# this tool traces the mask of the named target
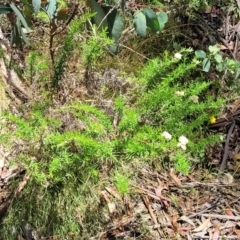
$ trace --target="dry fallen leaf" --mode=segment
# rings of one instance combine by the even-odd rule
[[[154,188],[155,193],[157,197],[159,197],[163,204],[167,207],[169,206],[170,199],[167,198],[161,195],[163,194],[161,193],[163,189],[167,189],[165,188],[160,185],[156,188]]]
[[[121,201],[122,199],[118,193],[112,188],[108,187],[105,187],[105,188],[107,191],[108,192],[116,198]]]
[[[172,170],[169,174],[170,176],[179,187],[182,187],[181,181],[173,172]]]
[[[194,227],[195,227],[195,225],[193,221],[186,216],[182,216],[178,219],[188,223]]]
[[[186,237],[187,233],[184,229],[180,228],[178,231],[178,232],[182,237]]]
[[[30,178],[31,175],[30,174],[26,174],[23,178],[23,179],[19,184],[17,189],[15,193],[16,196],[20,194],[20,193],[27,183]]]
[[[240,154],[238,153],[236,153],[232,155],[233,160],[240,160]]]
[[[153,221],[155,225],[158,225],[158,222],[156,216],[153,211],[149,200],[147,196],[142,196],[143,200],[145,204],[145,206],[146,206]]]
[[[222,181],[224,184],[232,184],[234,182],[234,178],[233,175],[229,174],[231,173],[226,173],[223,178]]]
[[[109,211],[111,214],[115,212],[116,211],[116,207],[115,203],[107,203]]]
[[[204,221],[201,225],[193,230],[193,232],[199,232],[203,230],[204,229],[209,227],[211,218],[210,217]]]
[[[240,230],[236,228],[235,228],[234,232],[236,233],[238,238],[237,239],[239,240],[240,238]]]
[[[236,225],[235,221],[227,220],[223,226],[220,228],[223,229],[230,228],[234,228]]]
[[[172,223],[173,229],[176,233],[177,232],[179,231],[179,225],[177,221],[178,221],[179,217],[179,215],[177,214],[170,217]]]
[[[232,110],[230,111],[233,113],[235,113],[238,108],[239,108],[240,104],[240,99],[236,99],[231,105]]]
[[[116,211],[116,205],[110,201],[109,196],[108,198],[108,194],[106,190],[102,190],[104,191],[101,191],[101,194],[107,203],[109,211],[111,214]]]
[[[234,215],[231,209],[227,208],[226,210],[225,208],[225,213],[229,216],[234,216]]]
[[[217,225],[215,228],[213,233],[212,240],[218,240],[219,238],[220,229],[220,225]]]
[[[219,45],[221,50],[229,50],[227,49],[232,50],[234,50],[234,43],[235,42],[231,41],[230,42],[225,45],[227,46],[223,45]]]

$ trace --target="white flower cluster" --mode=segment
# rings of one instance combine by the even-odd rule
[[[182,54],[178,53],[177,52],[174,56],[175,58],[180,60],[182,58]]]
[[[194,95],[190,97],[190,100],[195,103],[198,103],[199,101],[199,97],[195,95]]]
[[[187,145],[189,141],[186,137],[182,135],[182,136],[179,137],[177,146],[183,148],[181,149],[186,150]],[[170,140],[172,139],[172,135],[166,131],[165,130],[162,134],[162,135],[166,140]]]
[[[187,145],[189,141],[186,137],[182,135],[182,136],[179,137],[179,141],[177,145],[177,146],[183,148],[181,149],[186,150],[186,145]]]
[[[162,135],[165,139],[170,140],[172,139],[172,135],[165,131],[162,133]]]
[[[180,96],[184,96],[185,95],[184,91],[177,91],[176,90],[175,95]]]
[[[189,99],[193,102],[196,103],[200,102],[199,101],[199,97],[195,95],[192,96],[191,95]],[[175,91],[175,95],[180,96],[181,96],[181,97],[185,95],[185,92],[183,91]]]

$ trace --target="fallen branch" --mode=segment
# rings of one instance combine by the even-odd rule
[[[221,219],[225,219],[237,221],[240,221],[240,216],[233,216],[227,215],[213,214],[201,214],[201,216],[208,217],[216,218]]]

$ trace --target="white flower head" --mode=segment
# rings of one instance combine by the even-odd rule
[[[162,133],[162,135],[165,139],[170,140],[172,139],[172,135],[165,131]]]
[[[175,58],[180,60],[182,58],[182,54],[178,53],[175,53],[174,58],[175,56]]]
[[[189,141],[186,137],[182,135],[182,136],[179,137],[179,142],[186,145]]]
[[[179,137],[179,141],[177,145],[177,146],[183,148],[181,149],[186,150],[186,145],[187,145],[189,141],[186,137],[182,135],[182,136]]]
[[[175,94],[179,96],[184,96],[185,95],[184,91],[176,91]]]
[[[195,95],[193,96],[191,96],[190,99],[192,102],[197,103],[199,102],[199,97]]]

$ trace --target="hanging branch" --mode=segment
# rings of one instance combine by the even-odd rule
[[[66,23],[62,26],[60,26],[58,27],[55,22],[55,19],[52,20],[50,24],[51,28],[50,38],[50,42],[49,46],[51,59],[52,60],[52,64],[54,64],[54,55],[55,51],[53,47],[53,42],[54,36],[55,36],[65,31],[67,27],[71,22],[77,14],[78,12],[78,8],[79,4],[77,3],[76,3],[73,10],[71,15],[68,19]]]

